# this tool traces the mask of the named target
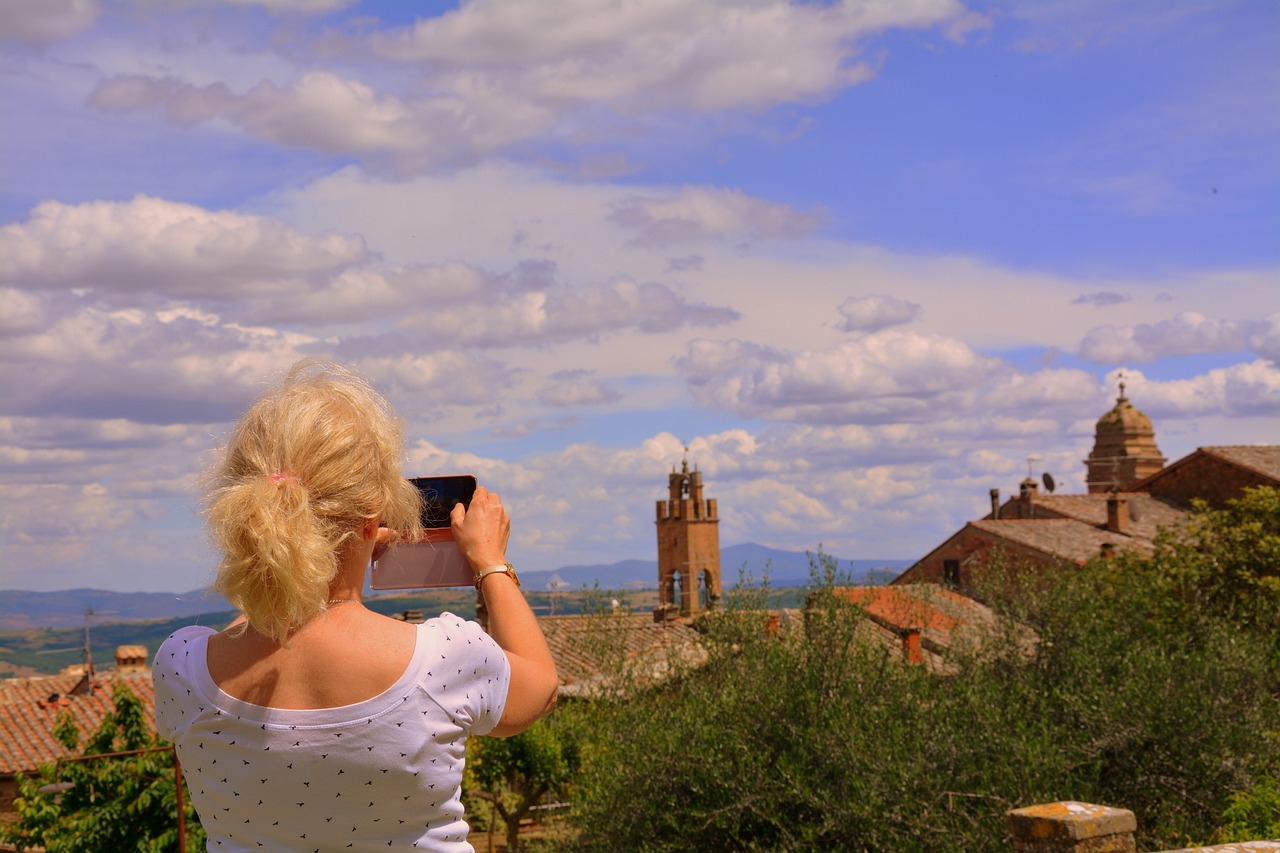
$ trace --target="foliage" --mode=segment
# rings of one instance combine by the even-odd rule
[[[1253,559],[1272,548],[1274,495],[1263,492],[1221,511],[1202,511],[1185,534],[1165,538],[1152,559],[1119,558],[1055,572],[1050,581],[1026,582],[1023,574],[986,589],[999,616],[980,641],[951,649],[946,676],[906,663],[897,644],[880,642],[860,611],[831,593],[844,582],[828,556],[817,554],[808,609],[798,623],[771,633],[762,619],[759,591],[736,589],[727,610],[704,622],[709,662],[656,689],[635,688],[620,699],[592,703],[582,771],[575,787],[573,820],[580,849],[689,850],[1007,850],[1006,809],[1066,798],[1127,807],[1138,813],[1140,849],[1163,849],[1214,836],[1227,820],[1251,820],[1253,804],[1269,804],[1256,786],[1280,773],[1280,658],[1271,629],[1280,613],[1267,599],[1238,592],[1263,589],[1276,564]],[[1027,625],[1034,626],[1039,641],[1028,642]]]
[[[178,849],[176,793],[172,751],[165,750],[138,755],[66,762],[42,766],[36,776],[19,778],[19,796],[14,805],[18,820],[7,826],[0,826],[0,838],[20,847],[42,846],[52,853],[90,853],[97,850],[165,852]],[[69,713],[60,719],[53,734],[66,749],[88,756],[163,747],[162,742],[149,733],[143,703],[121,682],[112,693],[115,711],[105,716],[97,730],[89,734],[81,750],[79,731]],[[186,803],[186,850],[204,849],[205,837],[188,797]],[[43,787],[55,785],[59,789],[42,791]]]
[[[1155,555],[1140,568],[1158,575],[1174,619],[1182,621],[1202,618],[1235,620],[1251,627],[1266,628],[1280,611],[1280,488],[1247,488],[1241,497],[1221,509],[1212,509],[1198,501],[1190,523],[1159,538]]]
[[[519,823],[549,794],[560,796],[565,794],[568,784],[578,771],[580,763],[578,734],[571,714],[561,709],[535,723],[523,732],[507,738],[472,738],[468,744],[468,768],[473,784],[464,788],[468,797],[474,797],[491,804],[505,825],[507,850],[520,850]]]
[[[1216,842],[1225,843],[1264,839],[1280,839],[1280,783],[1274,778],[1268,777],[1262,779],[1250,789],[1233,793],[1230,797],[1229,805],[1224,815],[1224,825]]]

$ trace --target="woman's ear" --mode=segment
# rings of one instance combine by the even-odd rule
[[[361,527],[361,537],[366,541],[372,541],[377,539],[380,523],[378,518],[365,518]]]

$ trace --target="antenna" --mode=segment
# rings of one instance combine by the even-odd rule
[[[1042,457],[1038,454],[1034,453],[1027,456],[1027,478],[1030,479],[1033,477],[1032,471],[1034,462],[1039,461]]]
[[[1054,492],[1056,485],[1053,476],[1048,472],[1044,472],[1042,475],[1042,481],[1047,493],[1051,494]]]

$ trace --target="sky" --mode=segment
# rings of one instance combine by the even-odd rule
[[[1024,477],[1050,472],[1064,492],[1081,492],[1096,420],[1113,405],[1120,377],[1171,462],[1204,445],[1275,443],[1280,410],[1280,2],[1046,0],[970,3],[959,0],[500,0],[450,4],[326,0],[5,0],[0,22],[0,589],[186,591],[208,583],[215,562],[200,521],[200,475],[241,410],[300,358],[333,358],[367,375],[407,420],[406,474],[472,473],[501,494],[514,519],[510,561],[531,571],[655,556],[655,509],[673,465],[697,466],[720,509],[720,540],[862,559],[918,559],[989,508],[989,488],[1012,494]]]

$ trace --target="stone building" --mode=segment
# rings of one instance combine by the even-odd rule
[[[690,472],[687,457],[678,473],[674,468],[669,476],[669,499],[656,501],[657,552],[659,581],[659,604],[653,613],[656,622],[680,616],[689,617],[718,606],[722,594],[717,508],[716,500],[704,498],[702,475],[696,468]]]
[[[1125,384],[1121,381],[1115,406],[1097,421],[1094,448],[1085,462],[1087,467],[1086,483],[1090,495],[1124,490],[1131,484],[1160,471],[1166,461],[1156,444],[1153,424],[1148,416],[1132,406],[1125,394]]]
[[[1098,420],[1094,449],[1086,461],[1088,494],[1043,494],[1037,481],[1029,477],[1020,484],[1018,495],[1001,503],[998,489],[991,490],[992,511],[981,520],[971,521],[895,579],[893,584],[941,583],[963,591],[973,588],[977,573],[998,554],[1010,566],[1068,567],[1082,565],[1092,558],[1128,550],[1150,554],[1158,530],[1180,523],[1197,497],[1217,507],[1242,493],[1247,486],[1280,486],[1280,445],[1203,447],[1166,467],[1156,444],[1152,421],[1126,399],[1122,382],[1115,407]]]

